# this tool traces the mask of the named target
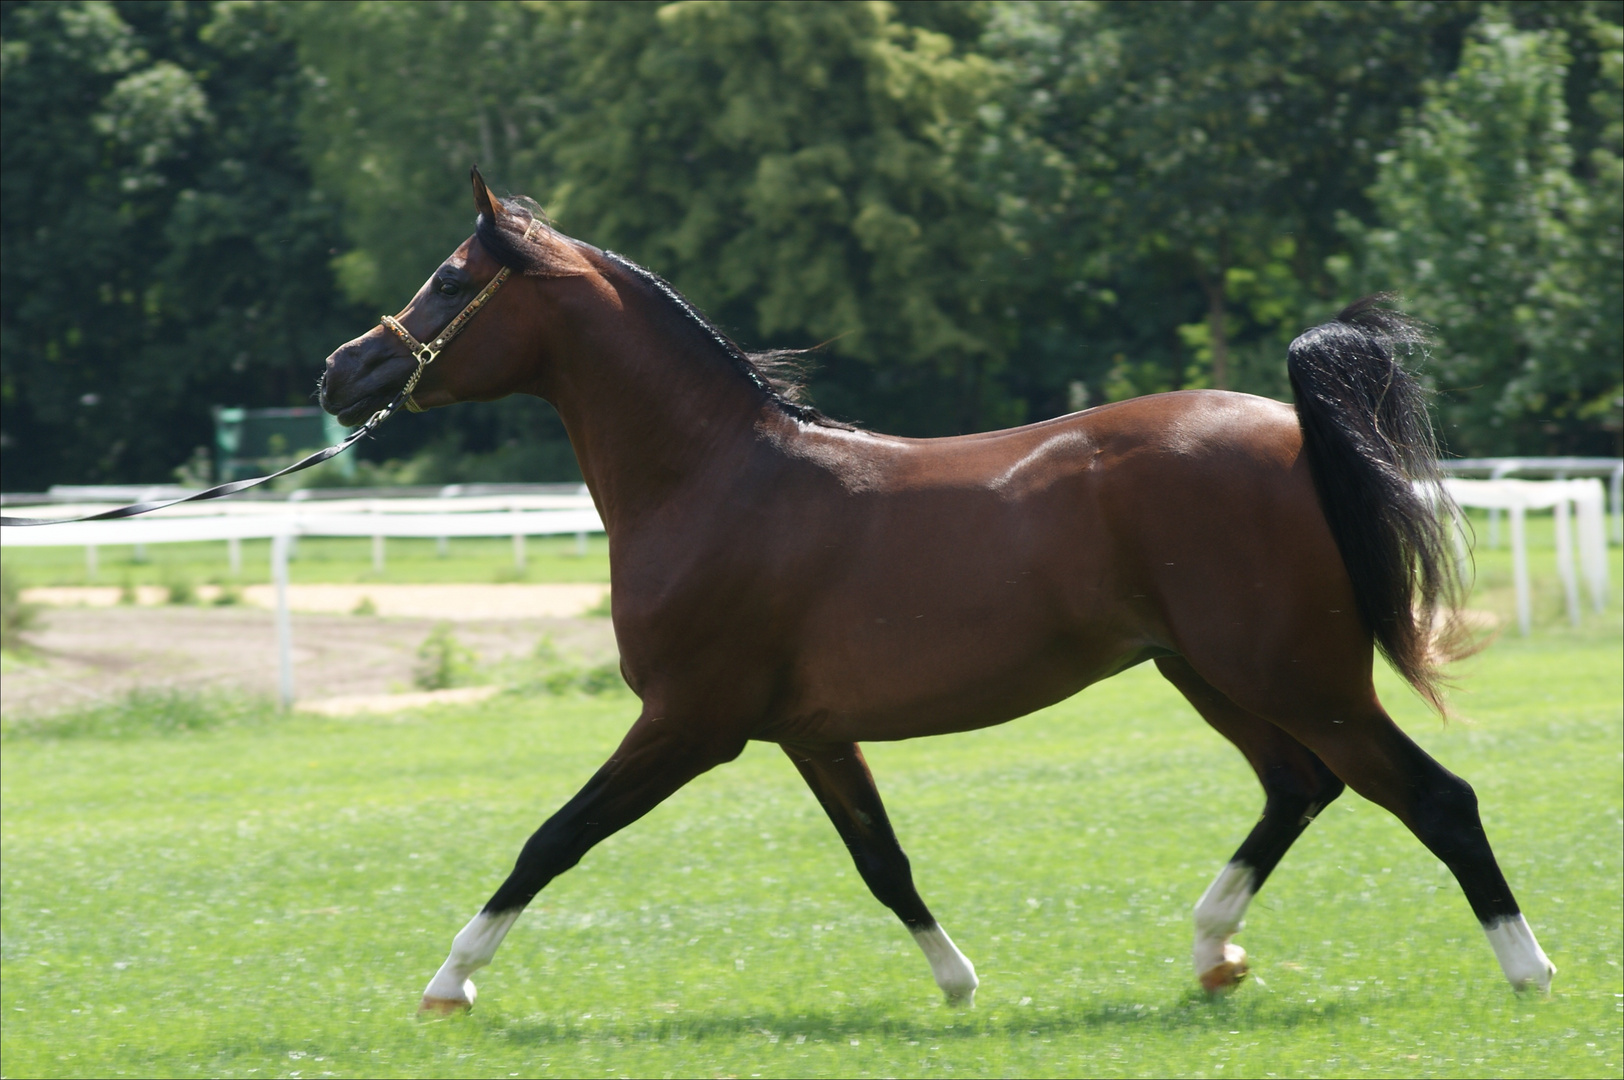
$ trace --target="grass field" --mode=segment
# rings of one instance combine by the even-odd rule
[[[1464,668],[1459,720],[1443,728],[1382,670],[1383,696],[1413,735],[1475,784],[1502,865],[1559,972],[1550,1000],[1512,995],[1452,879],[1389,815],[1349,794],[1322,814],[1259,896],[1242,936],[1257,975],[1230,1000],[1209,1001],[1191,989],[1189,907],[1255,819],[1262,800],[1244,763],[1145,665],[1028,719],[985,732],[867,748],[926,900],[978,967],[983,984],[973,1013],[946,1009],[907,934],[864,890],[831,828],[777,749],[758,745],[603,845],[540,896],[482,977],[476,1011],[447,1021],[416,1020],[413,1007],[455,932],[502,878],[524,837],[601,763],[636,710],[632,698],[501,698],[481,708],[355,722],[246,715],[236,726],[166,735],[5,739],[0,787],[4,856],[1,1069],[5,1076],[769,1075],[1617,1076],[1624,1061],[1621,628],[1617,595],[1609,612],[1573,632],[1552,618],[1533,639],[1504,638]]]
[[[433,539],[388,539],[384,571],[373,570],[370,538],[302,538],[289,565],[290,581],[295,583],[608,582],[609,574],[607,540],[603,534],[590,534],[584,555],[578,553],[575,536],[528,537],[525,570],[516,571],[510,538],[456,538],[449,542],[446,556],[440,556]],[[17,574],[24,586],[151,585],[221,583],[258,584],[270,581],[270,540],[242,541],[242,571],[232,575],[224,541],[150,545],[139,562],[131,545],[110,545],[98,549],[98,572],[93,578],[88,574],[83,547],[17,548],[5,552],[6,571]]]

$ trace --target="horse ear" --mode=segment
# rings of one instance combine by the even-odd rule
[[[476,210],[494,224],[499,226],[505,214],[500,202],[489,189],[478,169],[475,165],[471,170],[471,179]]]

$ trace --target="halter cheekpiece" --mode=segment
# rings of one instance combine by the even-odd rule
[[[431,342],[423,345],[404,326],[396,316],[384,315],[380,317],[381,324],[399,336],[407,345],[411,355],[417,362],[416,368],[406,383],[397,401],[402,400],[409,411],[415,413],[423,411],[412,395],[426,367],[435,360],[501,286],[510,274],[510,269],[504,265],[490,281],[445,327]],[[539,222],[536,218],[532,219],[521,238],[521,243],[527,241]]]

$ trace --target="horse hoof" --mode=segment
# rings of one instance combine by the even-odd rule
[[[963,1009],[969,1009],[974,1008],[976,990],[973,986],[971,989],[954,992],[948,992],[944,994],[946,1005],[952,1008]]]
[[[473,1003],[468,1000],[433,997],[425,995],[421,1000],[418,1011],[420,1015],[449,1016],[470,1011]]]
[[[1224,949],[1224,960],[1200,974],[1200,982],[1204,991],[1210,995],[1222,995],[1233,991],[1244,980],[1249,970],[1244,949],[1232,944],[1225,944]]]
[[[1554,966],[1548,960],[1543,963],[1543,971],[1536,975],[1512,981],[1512,986],[1515,992],[1520,995],[1535,995],[1549,997],[1551,993],[1551,983],[1556,970]]]

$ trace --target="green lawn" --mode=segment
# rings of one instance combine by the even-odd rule
[[[373,570],[371,538],[303,538],[288,566],[293,583],[586,582],[609,581],[608,542],[603,534],[590,534],[584,555],[579,553],[574,535],[527,538],[525,571],[516,571],[511,538],[457,538],[449,541],[446,556],[439,556],[436,540],[399,538],[386,541],[384,570]],[[6,573],[15,573],[23,586],[123,585],[229,582],[255,584],[270,581],[270,540],[242,541],[242,573],[231,575],[225,541],[149,545],[141,562],[130,545],[112,545],[98,548],[98,574],[88,575],[83,547],[13,548],[5,553]]]
[[[0,747],[3,861],[3,1071],[5,1076],[770,1075],[1616,1076],[1624,1063],[1621,664],[1624,642],[1615,587],[1614,606],[1579,633],[1551,625],[1527,641],[1508,635],[1464,667],[1459,719],[1444,728],[1383,670],[1383,696],[1410,731],[1475,786],[1502,864],[1559,972],[1550,1000],[1514,997],[1449,875],[1385,813],[1349,794],[1320,816],[1260,895],[1242,936],[1258,975],[1229,1000],[1204,1000],[1188,972],[1191,905],[1257,816],[1260,794],[1243,762],[1145,664],[1044,713],[990,731],[867,748],[925,898],[982,974],[977,1010],[947,1010],[907,934],[863,889],[832,829],[775,747],[753,747],[590,855],[540,896],[481,978],[479,1007],[469,1016],[421,1022],[412,1010],[453,935],[502,878],[525,835],[592,773],[633,717],[632,698],[501,698],[482,708],[367,721],[286,720],[148,738],[7,739]]]

